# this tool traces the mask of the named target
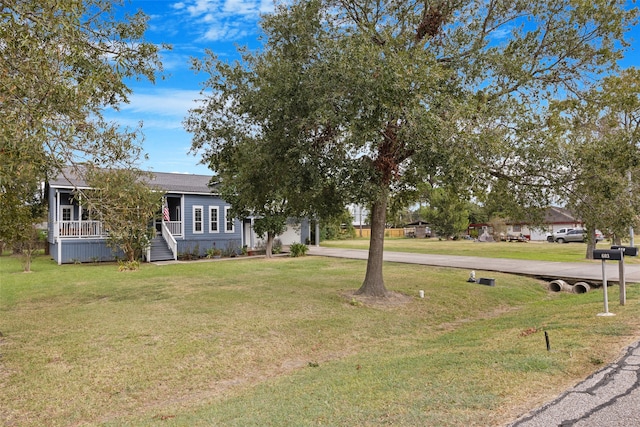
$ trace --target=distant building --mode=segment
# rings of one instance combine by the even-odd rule
[[[362,205],[352,204],[347,206],[348,211],[352,218],[352,224],[356,229],[361,226],[364,228],[369,228],[369,222],[370,214],[369,209]]]

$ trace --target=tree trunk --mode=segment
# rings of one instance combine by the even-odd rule
[[[273,244],[275,237],[274,233],[268,232],[267,233],[267,239],[265,249],[265,257],[268,258],[272,258],[272,252]]]
[[[596,243],[595,234],[595,229],[593,229],[588,227],[586,228],[585,228],[587,232],[587,240],[586,259],[593,259],[593,252],[596,247],[597,241]]]
[[[384,234],[385,230],[386,213],[388,193],[388,189],[385,189],[380,195],[377,201],[373,204],[371,212],[371,233],[369,250],[366,273],[364,281],[362,285],[355,294],[378,297],[385,297],[387,294],[387,290],[384,284],[382,267],[383,267]]]
[[[24,272],[31,272],[32,255],[33,251],[32,250],[28,250],[23,252],[24,262]]]

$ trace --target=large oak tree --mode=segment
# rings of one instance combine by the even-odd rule
[[[194,135],[194,149],[201,152],[216,172],[224,172],[224,160],[241,139],[258,137],[275,151],[296,171],[315,176],[309,191],[315,191],[323,173],[338,186],[336,204],[351,198],[371,206],[371,237],[366,275],[359,293],[376,296],[387,295],[382,272],[385,221],[390,194],[400,197],[426,180],[434,188],[449,186],[459,192],[488,189],[493,180],[503,180],[511,190],[533,195],[531,201],[546,199],[550,185],[546,170],[559,148],[545,121],[548,102],[579,90],[592,78],[607,71],[622,54],[624,33],[635,13],[624,9],[625,1],[525,0],[426,0],[422,1],[348,0],[294,0],[263,19],[264,46],[253,53],[243,49],[241,62],[227,65],[212,55],[199,68],[211,74],[202,91],[207,96],[201,108],[192,110],[187,127]]]

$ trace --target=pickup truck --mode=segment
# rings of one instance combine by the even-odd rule
[[[558,243],[581,242],[587,242],[587,231],[583,229],[572,229],[568,228],[559,230],[553,234],[553,241]],[[598,230],[596,230],[595,235],[595,241],[598,242],[603,240],[603,234]]]

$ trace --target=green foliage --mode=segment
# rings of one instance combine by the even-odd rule
[[[107,243],[113,250],[121,249],[124,253],[127,261],[135,261],[140,259],[148,247],[155,232],[154,227],[149,227],[150,223],[158,213],[161,205],[162,193],[154,190],[144,182],[150,175],[135,169],[117,169],[111,170],[86,167],[86,180],[91,188],[78,193],[76,197],[80,204],[103,223],[103,227],[109,232]]]
[[[448,187],[446,188],[435,188],[430,191],[428,207],[421,209],[421,216],[429,223],[432,230],[435,234],[444,238],[456,237],[466,229],[469,223],[469,218],[468,203],[457,194]]]
[[[276,238],[273,242],[272,251],[275,254],[280,254],[282,250],[282,242],[280,239]]]
[[[105,108],[117,108],[123,102],[127,102],[131,91],[123,80],[144,77],[154,82],[156,71],[162,69],[158,56],[159,46],[144,41],[144,32],[147,27],[147,17],[140,12],[117,19],[120,3],[106,0],[42,0],[37,2],[25,1],[2,2],[0,17],[0,41],[3,51],[0,61],[0,96],[2,100],[3,122],[0,138],[0,149],[3,154],[3,167],[0,173],[0,182],[9,182],[19,176],[21,164],[27,163],[42,171],[50,172],[80,161],[93,161],[102,165],[119,163],[135,157],[141,152],[138,144],[139,130],[121,130],[118,125],[105,121],[102,113]],[[32,175],[31,179],[38,180],[41,176]]]
[[[296,257],[305,256],[307,251],[308,251],[308,246],[304,244],[300,243],[294,243],[290,245],[290,256],[292,257]]]
[[[348,210],[344,209],[341,214],[324,220],[320,224],[321,240],[350,239],[356,237],[356,231],[352,222],[353,219]]]
[[[137,260],[119,260],[118,263],[118,271],[134,271],[139,270],[140,266],[140,262]]]
[[[222,254],[222,250],[218,248],[214,246],[215,247],[209,248],[206,250],[206,254],[207,258],[209,258],[220,257]]]
[[[287,218],[283,216],[273,214],[265,217],[257,218],[254,221],[253,228],[257,236],[264,238],[265,236],[270,234],[275,236],[284,232],[287,226]]]
[[[640,209],[640,128],[640,70],[628,69],[615,76],[603,79],[601,86],[584,93],[582,101],[571,100],[556,104],[553,118],[556,130],[564,136],[563,150],[564,154],[563,167],[558,168],[560,186],[558,192],[577,216],[584,221],[589,230],[599,229],[608,234],[619,237],[626,236],[629,226],[639,226],[637,213]]]
[[[233,257],[237,255],[239,251],[239,246],[238,241],[234,240],[230,240],[226,242],[225,248],[222,252],[222,256],[223,255],[227,257]],[[274,243],[274,254],[275,252],[275,241]],[[278,240],[277,238],[276,241]]]
[[[499,216],[493,216],[489,219],[488,223],[492,230],[492,236],[495,241],[500,241],[501,236],[506,236],[507,232],[507,223],[506,219]]]
[[[43,176],[43,172],[34,165],[29,163],[22,163],[14,166],[17,174],[13,179],[5,178],[5,181],[0,180],[0,241],[9,246],[22,255],[24,260],[23,267],[25,271],[30,271],[32,255],[41,246],[42,236],[36,228],[36,224],[45,220],[46,214],[46,206],[38,178]],[[13,166],[6,164],[8,168]]]
[[[204,158],[219,175],[229,197],[255,191],[250,203],[237,203],[260,216],[308,213],[331,217],[353,201],[371,206],[372,252],[362,293],[384,295],[382,275],[383,238],[390,193],[406,207],[421,183],[429,182],[432,187],[452,187],[484,193],[498,179],[506,180],[510,191],[528,206],[539,206],[549,200],[546,172],[550,157],[558,154],[557,135],[550,131],[545,109],[549,101],[588,83],[592,75],[609,71],[622,54],[624,29],[635,18],[636,10],[625,11],[625,2],[523,2],[499,3],[486,0],[467,2],[429,2],[411,2],[400,8],[397,2],[295,0],[262,19],[265,44],[254,52],[242,50],[242,60],[235,64],[223,63],[211,53],[204,60],[194,60],[196,69],[210,74],[203,91],[205,106],[192,110],[185,124],[194,135],[192,149],[204,152]],[[527,25],[514,25],[527,16]]]

